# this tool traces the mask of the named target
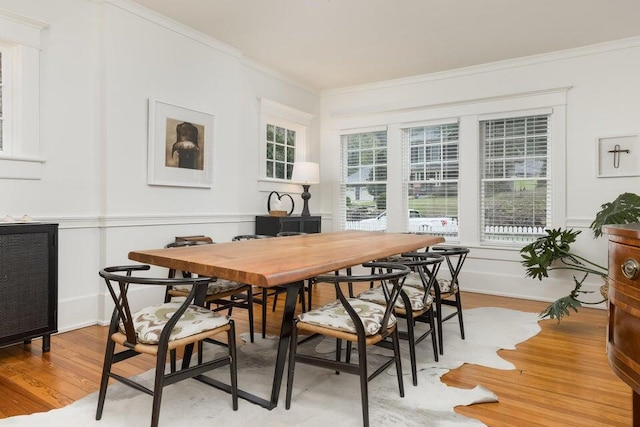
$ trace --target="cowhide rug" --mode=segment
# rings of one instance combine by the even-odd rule
[[[497,369],[511,370],[514,366],[497,355],[498,349],[514,349],[515,345],[532,337],[539,332],[538,315],[500,308],[478,308],[464,311],[466,339],[461,341],[457,322],[454,318],[444,323],[444,354],[438,362],[434,362],[430,339],[426,339],[418,346],[418,387],[412,386],[407,349],[403,348],[403,362],[405,398],[399,396],[394,367],[368,383],[371,426],[401,425],[406,426],[482,426],[482,422],[455,414],[454,406],[497,401],[497,397],[488,389],[478,386],[470,390],[448,387],[439,380],[443,374],[468,362]],[[345,374],[338,375],[325,369],[299,364],[296,369],[291,410],[285,410],[286,370],[278,407],[270,411],[240,399],[238,412],[232,411],[230,395],[194,380],[186,380],[164,388],[160,424],[164,426],[184,426],[221,425],[226,427],[241,426],[362,426],[359,380],[357,376]],[[96,392],[66,407],[44,413],[0,419],[0,427],[45,425],[50,427],[87,426],[111,427],[120,426],[144,426],[150,423],[151,397],[117,383],[109,386],[102,421],[95,421]],[[239,347],[239,387],[264,397],[269,396],[274,366],[276,340],[272,337]],[[334,345],[331,341],[316,341],[301,347],[301,351],[324,353],[331,351]],[[209,374],[228,383],[228,369],[224,367]],[[141,375],[151,387],[154,373],[148,372]],[[375,359],[375,353],[388,350],[374,348],[370,360]],[[209,351],[222,351],[213,345]]]

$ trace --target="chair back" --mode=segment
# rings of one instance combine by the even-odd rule
[[[244,235],[238,235],[232,238],[232,241],[237,241],[248,240],[257,239],[270,238],[274,236],[265,235],[253,234],[246,234]]]
[[[214,244],[213,241],[189,240],[185,240],[181,241],[171,242],[164,247],[167,248],[173,248],[184,247],[205,245]],[[175,269],[170,268],[168,274],[168,278],[175,278],[176,273]],[[182,271],[182,276],[186,278],[192,276],[191,272]],[[167,291],[169,288],[167,286]]]
[[[400,293],[404,280],[411,270],[408,266],[399,263],[381,262],[370,262],[363,264],[363,267],[371,269],[371,274],[348,274],[342,275],[337,272],[332,275],[321,275],[316,277],[316,282],[320,282],[333,283],[339,300],[352,320],[357,332],[359,338],[364,339],[365,333],[365,329],[360,318],[343,293],[340,284],[345,283],[370,282],[375,281],[381,282],[384,295],[387,302],[381,324],[380,334],[385,338],[389,334],[387,330],[389,319],[393,312],[393,308]]]
[[[162,332],[159,342],[164,343],[168,342],[170,332],[191,303],[195,299],[196,293],[199,287],[206,289],[210,279],[206,277],[184,278],[174,279],[154,278],[133,276],[133,272],[145,271],[150,269],[150,265],[133,265],[129,266],[120,266],[108,267],[100,270],[99,274],[105,281],[108,290],[115,305],[110,326],[110,334],[117,332],[121,322],[127,339],[125,346],[133,348],[138,342],[132,316],[131,307],[128,291],[131,284],[142,285],[152,285],[165,287],[175,285],[192,285],[192,289],[180,307],[168,321]]]
[[[471,249],[464,247],[451,247],[437,246],[432,248],[432,251],[443,256],[446,260],[451,276],[451,288],[459,286],[458,280],[458,276],[466,259]]]
[[[441,264],[444,259],[441,255],[430,252],[411,252],[407,253],[403,253],[401,258],[396,259],[395,261],[407,266],[414,272],[418,273],[422,283],[423,289],[425,293],[425,299],[433,287],[436,281],[436,276],[439,271]]]

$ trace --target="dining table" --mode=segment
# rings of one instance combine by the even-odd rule
[[[129,259],[151,265],[195,273],[199,275],[226,279],[261,287],[287,286],[270,399],[264,398],[243,390],[238,390],[239,397],[269,409],[275,408],[278,402],[294,319],[297,296],[304,281],[320,275],[359,265],[368,261],[379,260],[393,255],[429,247],[444,242],[444,237],[435,235],[373,231],[348,230],[277,238],[259,239],[172,248],[137,250],[128,253]],[[203,376],[200,380],[225,391],[230,391],[229,384]]]

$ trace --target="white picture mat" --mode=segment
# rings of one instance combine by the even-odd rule
[[[597,169],[597,177],[621,177],[636,176],[640,175],[640,139],[638,135],[627,135],[621,136],[602,137],[597,139],[596,151]],[[614,155],[611,151],[615,150],[616,146],[619,146],[619,150],[629,150],[629,152],[618,153],[616,162],[614,164]]]
[[[148,185],[196,187],[211,188],[213,180],[213,164],[214,116],[206,113],[156,100],[150,99],[149,104],[148,170]],[[176,135],[167,135],[167,120],[192,123],[197,126],[203,134],[201,138],[203,149],[203,154],[202,170],[167,166],[167,158],[171,156],[171,146]]]

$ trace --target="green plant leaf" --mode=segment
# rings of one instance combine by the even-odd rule
[[[633,193],[622,193],[614,201],[601,205],[602,210],[596,214],[596,217],[590,226],[596,238],[602,236],[602,227],[607,224],[624,224],[636,222],[640,219],[640,196]]]
[[[570,315],[570,309],[577,313],[578,309],[581,305],[580,301],[575,299],[570,296],[566,296],[557,300],[550,305],[543,311],[540,313],[540,317],[544,318],[548,317],[552,319],[556,318],[559,324],[564,315]]]

